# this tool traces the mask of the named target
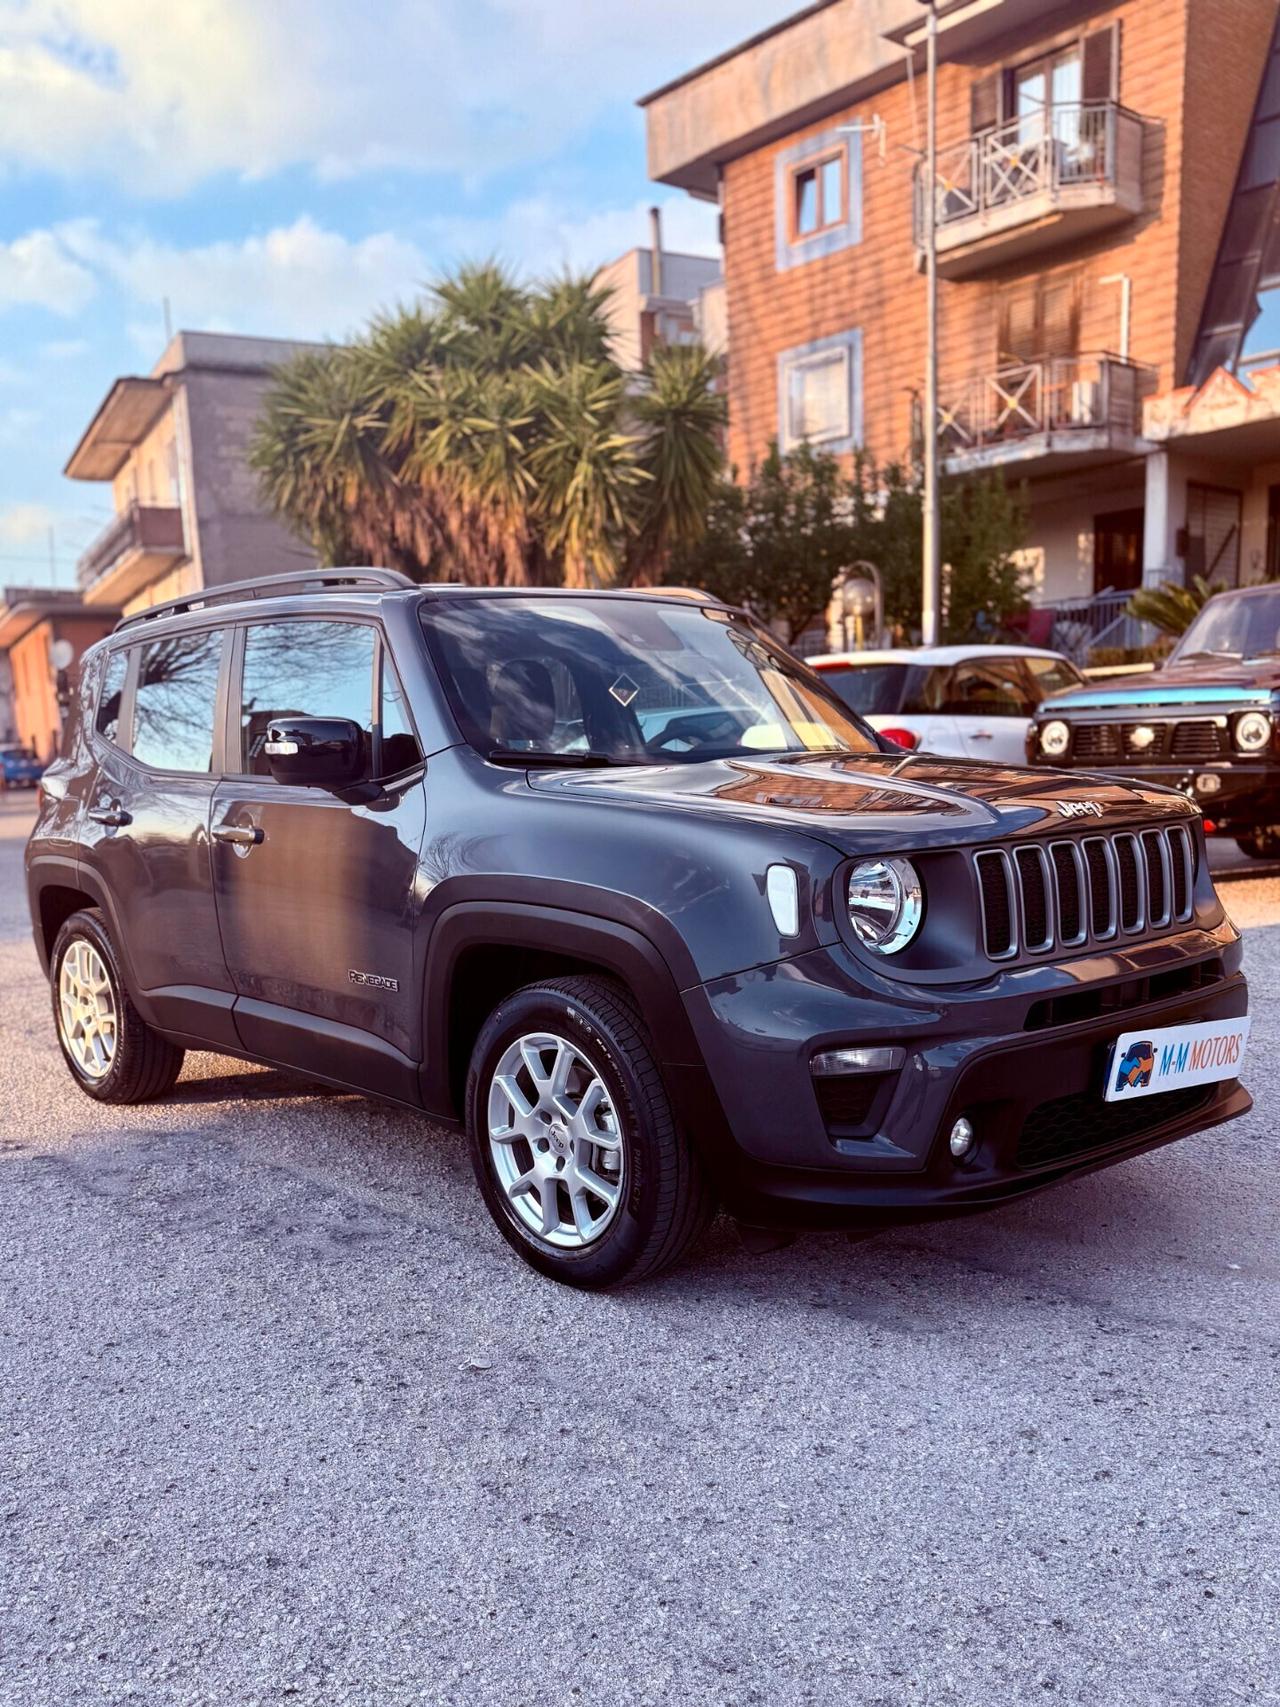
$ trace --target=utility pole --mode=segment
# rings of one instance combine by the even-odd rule
[[[48,539],[50,578],[51,589],[57,587],[57,564],[55,530],[51,524],[48,528]]]
[[[937,35],[936,0],[923,0],[928,7],[926,34],[926,151],[924,167],[924,238],[926,273],[927,344],[923,444],[924,459],[922,641],[925,646],[937,646],[940,636],[941,598],[941,522],[938,457],[938,289],[937,262]]]

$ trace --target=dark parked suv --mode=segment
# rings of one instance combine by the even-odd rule
[[[821,683],[746,615],[699,595],[416,587],[386,571],[339,571],[223,589],[132,617],[87,654],[62,756],[46,773],[26,863],[36,943],[51,980],[57,1034],[72,1076],[91,1097],[123,1103],[167,1094],[189,1047],[236,1054],[379,1095],[467,1129],[477,1179],[498,1227],[528,1262],[559,1279],[596,1287],[653,1272],[688,1247],[719,1202],[748,1227],[887,1224],[982,1208],[1232,1118],[1251,1106],[1237,1076],[1248,1027],[1240,941],[1209,879],[1198,811],[1172,791],[891,751]]]

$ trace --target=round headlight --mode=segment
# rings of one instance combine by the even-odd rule
[[[900,856],[860,862],[850,874],[847,901],[850,922],[859,942],[881,954],[888,955],[901,951],[913,940],[921,924],[924,907],[923,891],[918,874],[909,860]]]
[[[1061,757],[1066,753],[1070,742],[1070,727],[1063,721],[1055,720],[1045,723],[1039,730],[1039,740],[1041,751],[1048,757]]]
[[[1270,743],[1272,732],[1271,719],[1262,711],[1250,711],[1243,714],[1238,720],[1235,727],[1235,739],[1237,747],[1242,751],[1248,753],[1256,753],[1261,751]]]

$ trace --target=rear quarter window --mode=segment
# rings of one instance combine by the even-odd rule
[[[122,648],[109,654],[101,679],[101,686],[94,723],[95,732],[107,742],[117,746],[121,743],[123,699],[130,652]]]
[[[135,693],[132,755],[139,764],[159,770],[206,774],[212,769],[214,721],[224,636],[222,630],[207,630],[173,635],[144,646]]]

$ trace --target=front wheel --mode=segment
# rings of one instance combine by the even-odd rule
[[[1261,860],[1269,860],[1280,859],[1280,826],[1263,826],[1237,836],[1237,844],[1248,857]]]
[[[603,1288],[644,1278],[675,1262],[705,1229],[715,1203],[693,1146],[678,1126],[641,1020],[622,989],[602,977],[582,976],[526,987],[504,1000],[485,1023],[473,1051],[465,1101],[472,1163],[488,1208],[502,1233],[526,1262],[552,1278],[583,1288]]]

